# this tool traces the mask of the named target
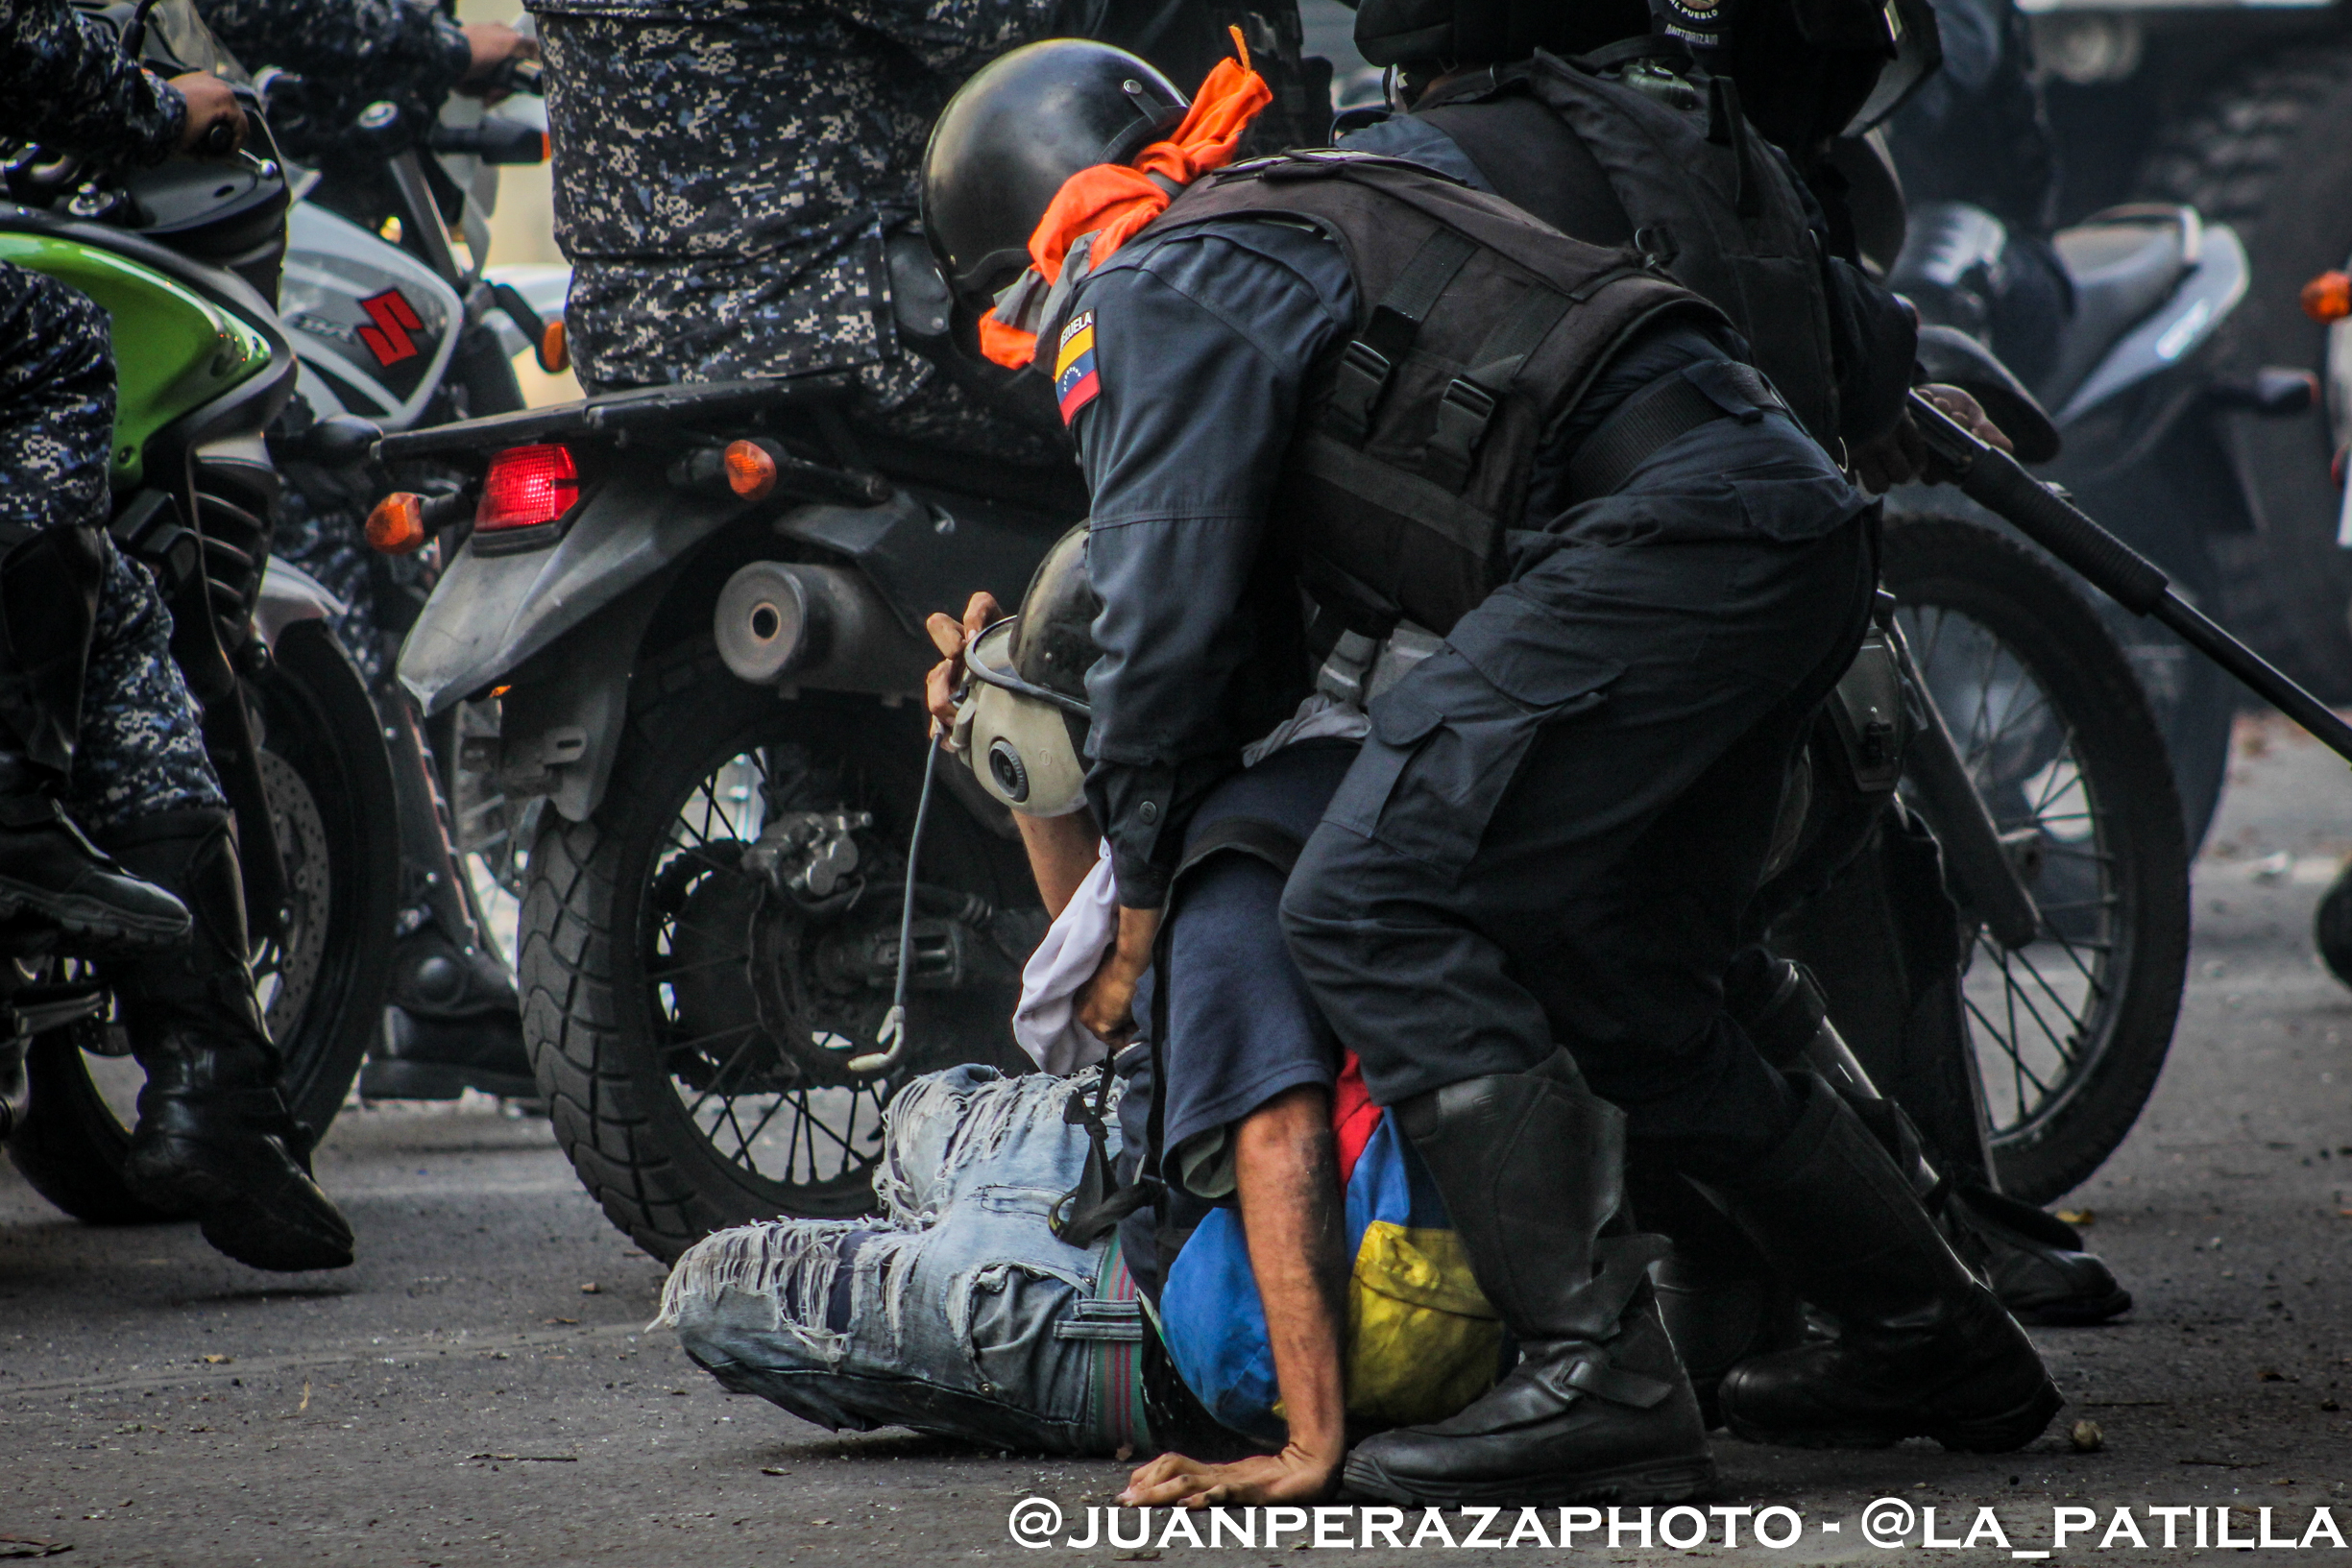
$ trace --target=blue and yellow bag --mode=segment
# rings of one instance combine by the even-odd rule
[[[1465,1407],[1497,1380],[1504,1344],[1504,1329],[1480,1291],[1432,1179],[1384,1110],[1369,1101],[1353,1054],[1346,1058],[1335,1098],[1334,1121],[1346,1194],[1346,1232],[1354,1261],[1348,1291],[1345,1349],[1347,1411],[1351,1427],[1377,1428],[1445,1419]],[[1209,1413],[1237,1431],[1277,1445],[1286,1437],[1270,1342],[1238,1210],[1220,1206],[1194,1231],[1169,1270],[1158,1306],[1162,1336],[1176,1368]]]

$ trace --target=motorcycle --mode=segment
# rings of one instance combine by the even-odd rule
[[[291,211],[281,310],[300,366],[296,389],[302,415],[316,422],[352,415],[393,432],[524,405],[512,359],[529,347],[551,373],[563,369],[560,326],[551,337],[542,311],[560,319],[563,269],[518,268],[528,294],[490,267],[486,210],[495,201],[500,168],[545,160],[546,136],[531,112],[487,112],[479,99],[456,97],[428,122],[389,103],[373,104],[341,133],[327,175],[305,177]],[[449,714],[428,734],[405,703],[382,689],[377,701],[395,754],[403,880],[400,935],[428,921],[455,946],[505,965],[468,861],[477,856],[500,888],[515,888],[515,860],[500,801],[457,796],[464,776],[436,768],[433,759],[454,757],[463,715]],[[533,1082],[482,1057],[466,1066],[417,1058],[400,1038],[413,1025],[396,985],[389,1049],[373,1055],[360,1080],[367,1098],[453,1098],[469,1087],[522,1099],[536,1097]],[[382,487],[352,468],[289,463],[286,478],[313,516],[346,515],[354,525]],[[421,573],[394,577],[376,568],[366,583],[378,624],[398,630],[424,597]],[[537,62],[516,61],[502,84],[528,94],[538,90]],[[464,253],[449,243],[452,207]]]
[[[2047,253],[2061,269],[2073,304],[2053,345],[2037,345],[2043,367],[2026,389],[2050,414],[2059,447],[2021,451],[2046,478],[2061,484],[2156,563],[2197,603],[2218,603],[2222,583],[2213,545],[2217,537],[2251,533],[2258,522],[2220,426],[2225,415],[2295,416],[2312,407],[2316,389],[2309,373],[2278,368],[2241,379],[2216,369],[2214,346],[2249,286],[2247,255],[2236,232],[2185,206],[2142,204],[2104,210],[2055,235]],[[2036,270],[2029,249],[1990,213],[1963,203],[1933,203],[1913,210],[1887,285],[1911,299],[1931,329],[1923,335],[1922,359],[1931,379],[1942,379],[1967,347],[1952,340],[1961,333],[2007,356],[2014,338],[2048,327],[2010,309],[2010,298]],[[2239,692],[2228,675],[2159,627],[2112,612],[2109,618],[2141,676],[2170,744],[2192,848],[2201,843],[2218,807]],[[1932,515],[1951,507],[1943,496],[1914,490],[1898,495],[1896,509]]]
[[[205,743],[238,819],[255,973],[271,1029],[285,1053],[285,1093],[297,1118],[322,1132],[340,1107],[380,1020],[388,973],[382,938],[398,896],[397,854],[380,829],[395,811],[391,768],[365,686],[327,627],[338,605],[313,579],[268,556],[281,475],[266,432],[294,391],[296,357],[273,303],[282,253],[287,186],[252,85],[183,0],[92,8],[124,37],[126,51],[164,75],[206,69],[234,84],[263,151],[232,162],[179,160],[125,174],[35,148],[13,148],[0,163],[11,204],[0,205],[0,256],[78,286],[113,318],[120,384],[109,529],[119,547],[153,570],[175,618],[172,653],[202,709]],[[26,1179],[65,1211],[97,1223],[170,1218],[132,1197],[120,1178],[138,1078],[108,991],[86,963],[56,955],[37,933],[0,937],[0,1135]],[[357,456],[374,431],[351,421],[318,424],[291,449],[318,463]]]
[[[913,885],[906,886],[930,750],[914,693],[933,660],[922,617],[984,587],[1007,604],[1086,501],[1074,473],[1025,471],[852,436],[842,377],[817,376],[636,390],[386,436],[378,458],[463,473],[456,491],[386,496],[371,533],[412,548],[436,539],[445,566],[400,656],[400,680],[428,714],[471,704],[485,720],[459,759],[480,794],[543,803],[525,875],[519,967],[532,1007],[525,1029],[562,1146],[613,1221],[656,1257],[671,1258],[710,1231],[779,1214],[849,1216],[867,1209],[883,1104],[908,1076],[966,1060],[1026,1068],[1004,1023],[1043,920],[1009,815],[960,767],[941,767]],[[2187,954],[2186,851],[2160,733],[2098,614],[2047,562],[1977,523],[1890,533],[1890,610],[1785,797],[1785,865],[1846,853],[1898,781],[1942,838],[1953,886],[1997,962],[1972,982],[1977,1018],[2009,1028],[1981,1051],[2039,1082],[1994,1129],[1993,1161],[2025,1197],[2048,1196],[2102,1160],[2144,1100],[2169,1041]],[[2031,700],[1970,708],[1955,727],[1936,713],[1947,672],[1964,666]],[[2040,903],[2040,878],[2079,863],[2095,896]],[[908,1004],[904,1049],[884,1049],[903,958]],[[1983,1093],[1966,1080],[1948,1092],[1973,1132]],[[1858,788],[1871,810],[1839,809]]]

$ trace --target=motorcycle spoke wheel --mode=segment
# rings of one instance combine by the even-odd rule
[[[1903,612],[1904,630],[1976,786],[2001,835],[2031,834],[2041,870],[2031,880],[2043,919],[2034,942],[2008,950],[1980,929],[1973,937],[1963,994],[1976,1046],[1996,1141],[2016,1136],[2048,1113],[2089,1065],[2087,1053],[2104,1040],[2103,1022],[2117,1001],[2120,924],[2125,917],[2100,813],[2079,759],[2073,729],[2017,656],[1991,631],[1959,611],[1928,605]]]
[[[998,957],[909,998],[909,1055],[891,1073],[855,1074],[848,1059],[874,1050],[890,997],[880,957],[885,926],[894,961],[899,887],[923,769],[921,715],[862,698],[808,692],[791,702],[735,679],[705,642],[651,659],[633,681],[630,717],[601,804],[581,823],[546,810],[530,852],[518,945],[526,1035],[559,1141],[610,1218],[653,1255],[668,1260],[715,1230],[785,1215],[845,1218],[871,1212],[888,1099],[913,1075],[959,1064],[1026,1068],[1009,1037],[1017,961]],[[1035,901],[1016,839],[992,832],[953,800],[935,799],[922,852],[923,881],[944,906],[1002,911]],[[837,892],[797,898],[745,865],[745,853],[783,813],[871,813],[872,824],[853,832],[859,861]],[[963,929],[967,958],[984,938]]]
[[[1960,986],[1996,1170],[2005,1191],[2029,1201],[2048,1202],[2090,1175],[2128,1131],[2159,1074],[2175,1023],[2186,968],[2188,934],[2187,844],[2164,740],[2130,662],[2094,608],[2042,555],[1979,523],[1937,517],[1889,522],[1883,571],[1912,654],[1977,792],[2037,905],[2040,925],[2030,942],[2008,950],[1979,927],[1969,927]]]
[[[667,849],[655,864],[655,896],[648,902],[646,968],[665,1058],[691,1062],[697,1070],[669,1080],[690,1120],[715,1150],[754,1178],[788,1188],[821,1187],[847,1179],[867,1179],[882,1151],[883,1109],[898,1083],[880,1074],[842,1086],[778,1088],[761,1068],[776,1057],[776,1045],[755,1020],[699,1031],[684,1008],[681,989],[717,970],[740,970],[754,961],[745,929],[697,929],[685,922],[687,909],[720,878],[752,887],[738,867],[741,856],[765,827],[767,803],[783,784],[764,748],[731,757],[698,782],[676,815]],[[810,1034],[812,1046],[846,1056],[867,1049],[869,1042],[820,1029]]]

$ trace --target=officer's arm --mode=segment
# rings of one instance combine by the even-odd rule
[[[1288,231],[1249,246],[1212,235],[1162,243],[1144,266],[1116,270],[1088,285],[1060,351],[1063,408],[1073,422],[1094,506],[1087,567],[1103,606],[1094,629],[1102,653],[1086,679],[1093,712],[1087,791],[1112,850],[1122,906],[1147,911],[1162,905],[1197,794],[1229,771],[1250,734],[1230,733],[1238,673],[1258,656],[1249,594],[1307,370],[1351,323],[1353,303],[1343,258],[1321,239]]]
[[[215,34],[250,66],[273,65],[302,78],[301,108],[327,127],[350,122],[370,103],[382,99],[409,102],[435,111],[450,91],[475,72],[477,52],[472,36],[494,23],[464,28],[434,7],[398,0],[199,0],[199,10]]]
[[[123,56],[113,29],[76,12],[66,0],[0,0],[0,134],[36,142],[60,150],[132,164],[159,162],[179,145],[187,118],[187,106],[181,92]]]

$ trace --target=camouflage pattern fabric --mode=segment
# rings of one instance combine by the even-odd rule
[[[372,551],[365,543],[363,508],[336,498],[327,486],[307,487],[295,482],[283,493],[273,534],[272,556],[301,567],[345,605],[344,613],[330,618],[330,627],[373,691],[388,691],[400,639],[386,630],[377,604],[378,594],[397,591],[400,579],[420,579],[424,568],[416,557],[387,557]]]
[[[372,102],[392,101],[419,120],[433,116],[472,62],[463,28],[436,8],[411,0],[197,0],[199,12],[217,36],[251,70],[274,65],[302,79],[272,92],[271,127],[287,153],[308,157],[345,132]]]
[[[87,297],[41,274],[0,262],[0,529],[100,526],[108,517],[107,465],[114,417],[115,388],[107,314]],[[86,830],[97,832],[156,811],[227,805],[202,741],[198,712],[168,651],[172,621],[145,569],[109,549],[85,681],[82,729],[63,802]]]
[[[993,57],[1055,31],[1056,0],[684,0],[661,6],[620,0],[538,0],[555,160],[557,237],[576,269],[567,317],[573,359],[584,378],[608,386],[858,369],[902,357],[890,321],[883,236],[915,221],[918,164],[931,123],[958,84]],[[912,394],[903,382],[875,392]]]
[[[174,149],[185,120],[185,103],[179,91],[123,57],[113,30],[74,11],[66,0],[0,0],[0,134],[123,163],[146,164],[159,161]]]

